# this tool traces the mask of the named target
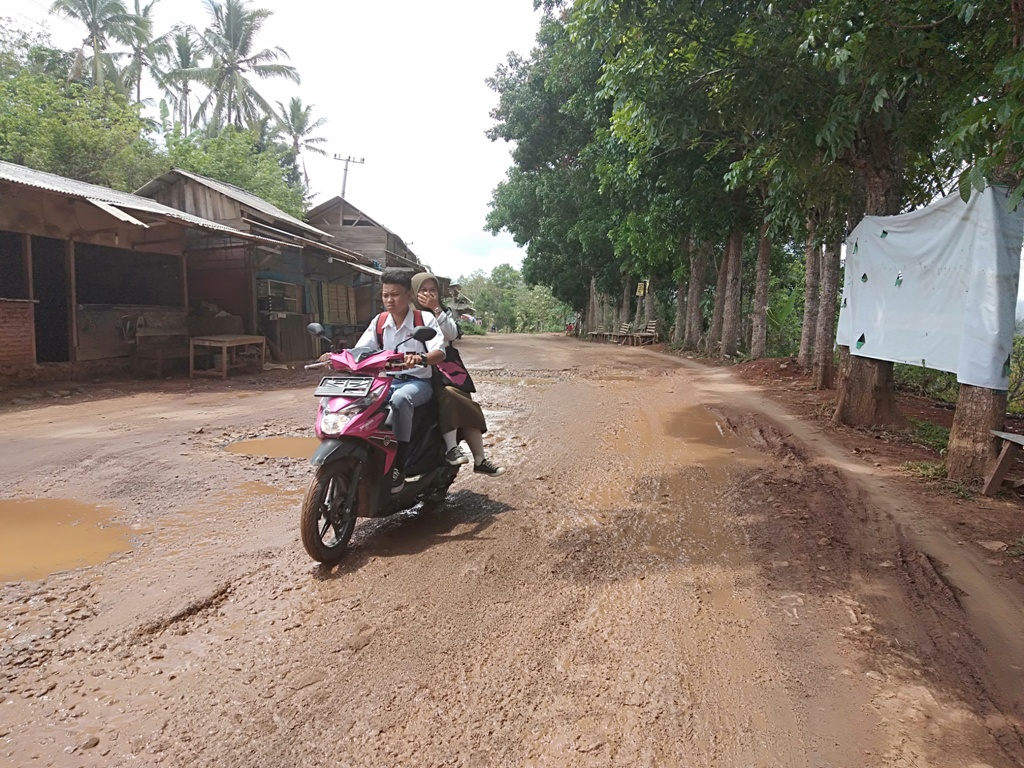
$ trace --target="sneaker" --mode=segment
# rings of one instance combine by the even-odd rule
[[[505,470],[504,468],[495,464],[489,459],[485,459],[474,466],[474,472],[483,474],[494,477],[503,474]]]
[[[452,466],[457,466],[467,464],[469,463],[469,458],[464,453],[459,446],[455,446],[445,454],[445,459],[448,464]]]
[[[394,467],[391,473],[391,493],[394,494],[398,493],[404,488],[405,482],[405,475],[400,468]]]

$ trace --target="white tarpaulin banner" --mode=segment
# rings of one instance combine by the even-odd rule
[[[885,217],[867,216],[847,239],[843,295],[836,343],[849,346],[854,355],[921,366],[956,373],[960,383],[1004,391],[1008,384],[1006,364],[1012,349],[1024,227],[1024,207],[1008,213],[1006,189],[995,187],[973,195],[967,204],[956,193],[911,213]]]

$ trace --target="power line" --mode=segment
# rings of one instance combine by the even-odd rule
[[[56,14],[53,10],[37,0],[30,0],[28,1],[51,17],[62,21],[70,27],[75,27],[77,30],[77,25],[70,19],[62,15]],[[32,22],[40,26],[44,26],[41,22],[36,21]],[[34,21],[23,14],[18,14],[31,21]]]

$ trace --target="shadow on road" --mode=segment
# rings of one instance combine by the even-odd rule
[[[430,548],[452,542],[484,539],[483,533],[493,524],[495,516],[515,508],[509,505],[472,491],[464,490],[450,494],[443,505],[434,509],[419,508],[384,518],[360,521],[349,544],[349,550],[342,562],[333,566],[321,565],[315,573],[313,578],[323,581],[335,579],[359,570],[373,558],[415,555]]]

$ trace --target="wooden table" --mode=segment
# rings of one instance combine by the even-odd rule
[[[262,336],[238,335],[212,335],[206,336],[191,337],[189,349],[190,377],[199,376],[220,376],[223,380],[227,378],[229,370],[240,368],[245,365],[237,362],[237,350],[250,346],[260,346],[260,368],[262,372],[265,361],[266,339]],[[212,349],[219,349],[221,354],[221,364],[219,368],[196,370],[195,365],[195,351],[197,347]],[[229,362],[233,349],[235,353],[235,362]]]
[[[985,480],[982,491],[982,495],[991,496],[1004,486],[1014,489],[1024,487],[1024,479],[1013,480],[1006,477],[1013,462],[1024,445],[1024,436],[999,431],[991,430],[991,434],[1002,440],[1002,447],[997,460]]]

